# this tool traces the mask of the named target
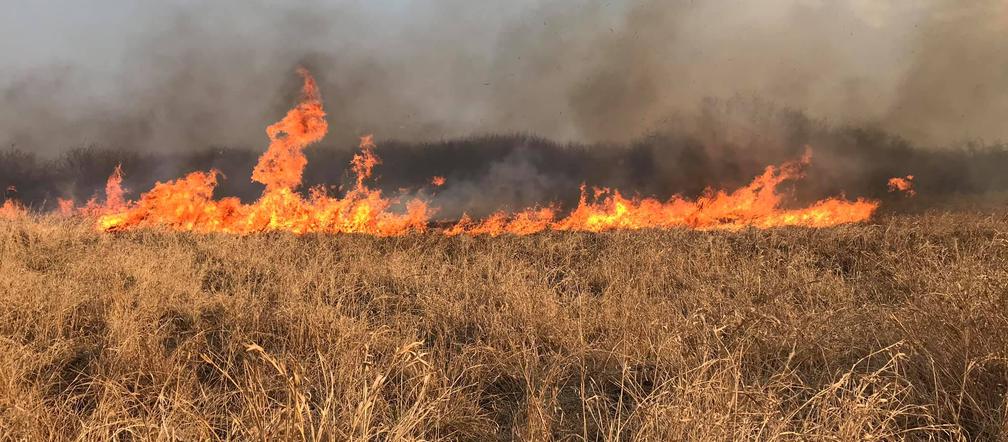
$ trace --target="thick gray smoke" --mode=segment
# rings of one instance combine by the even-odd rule
[[[683,129],[698,132],[705,98],[755,97],[835,123],[880,127],[929,147],[976,139],[991,141],[1008,138],[1008,49],[1008,13],[1002,0],[857,0],[563,1],[528,0],[487,2],[457,0],[268,2],[262,1],[195,2],[180,0],[141,3],[115,0],[96,6],[30,6],[3,19],[5,60],[0,69],[0,141],[29,151],[52,153],[83,145],[166,152],[221,146],[255,148],[265,145],[264,127],[288,109],[297,91],[294,66],[305,65],[319,78],[331,125],[330,142],[342,145],[362,133],[376,133],[380,139],[431,140],[483,133],[532,133],[560,141],[625,142],[648,134]],[[742,126],[723,128],[720,136],[761,137]]]

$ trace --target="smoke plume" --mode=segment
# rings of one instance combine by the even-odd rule
[[[828,194],[885,197],[886,178],[915,174],[921,195],[989,192],[1008,188],[998,168],[1007,165],[1001,140],[1008,138],[1008,50],[1008,5],[998,0],[957,1],[771,0],[758,2],[665,0],[551,2],[536,0],[487,3],[457,0],[376,2],[320,0],[280,5],[264,1],[192,2],[181,0],[140,4],[116,0],[103,4],[115,10],[99,16],[88,7],[31,6],[5,26],[2,50],[10,55],[0,66],[0,142],[9,147],[0,158],[0,184],[16,186],[19,198],[35,206],[52,206],[56,197],[70,195],[81,201],[97,193],[115,163],[123,162],[127,187],[137,191],[191,170],[217,168],[226,174],[219,192],[251,198],[260,190],[245,178],[267,141],[262,128],[279,119],[297,98],[296,66],[308,67],[318,79],[330,126],[330,136],[311,150],[305,185],[339,182],[359,134],[376,133],[384,163],[378,172],[387,191],[423,187],[435,174],[448,178],[445,187],[430,191],[446,217],[576,198],[580,182],[657,196],[698,195],[707,188],[743,185],[766,165],[796,158],[807,144],[814,147],[815,159],[799,198],[811,199]],[[72,32],[71,38],[54,40],[52,34]]]
[[[941,145],[978,138],[993,142],[1008,136],[1003,120],[1008,110],[1007,54],[1003,44],[1008,28],[1004,2],[995,0],[964,2],[949,0],[871,2],[862,0],[680,1],[549,2],[528,0],[496,3],[458,1],[377,2],[313,1],[279,6],[274,2],[187,2],[179,0],[125,8],[125,15],[94,24],[113,27],[113,31],[82,27],[79,43],[60,41],[76,56],[30,57],[22,63],[16,53],[6,62],[0,110],[0,137],[9,144],[40,152],[56,152],[85,143],[139,150],[197,150],[212,146],[251,147],[263,145],[262,129],[291,103],[295,66],[307,65],[320,79],[335,137],[374,133],[387,139],[430,140],[485,133],[528,132],[560,141],[625,142],[668,127],[708,97],[752,96],[838,123],[876,125],[924,145]],[[14,17],[43,29],[61,25],[37,6],[40,17]],[[21,51],[30,51],[34,35],[11,35]],[[63,13],[94,16],[95,10]]]

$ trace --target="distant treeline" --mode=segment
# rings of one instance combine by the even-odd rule
[[[478,214],[501,208],[518,208],[555,201],[568,206],[577,202],[579,184],[617,188],[625,194],[666,198],[675,194],[695,197],[709,188],[732,189],[747,183],[767,166],[799,158],[806,145],[813,147],[813,160],[804,180],[789,187],[798,202],[839,195],[901,201],[904,197],[887,193],[886,181],[893,176],[914,175],[919,197],[917,206],[940,200],[1008,191],[1008,147],[1004,144],[969,145],[939,149],[917,148],[900,138],[875,129],[831,126],[811,120],[796,112],[774,113],[772,128],[751,127],[752,137],[737,129],[714,125],[647,136],[629,145],[563,144],[530,135],[492,135],[423,143],[379,140],[377,152],[381,159],[373,186],[392,194],[426,188],[445,216],[455,216],[462,211]],[[86,147],[67,150],[54,157],[44,157],[14,148],[0,151],[0,185],[17,189],[7,194],[36,209],[55,208],[57,198],[71,197],[80,202],[101,194],[106,179],[118,163],[123,167],[128,196],[134,198],[158,181],[168,181],[191,171],[215,169],[222,173],[217,194],[251,200],[263,189],[248,178],[262,150],[221,148],[169,153]],[[309,147],[303,189],[323,184],[336,194],[340,184],[350,183],[347,165],[356,150],[350,138],[342,146],[327,144]],[[432,176],[446,177],[447,184],[436,191],[429,186]]]

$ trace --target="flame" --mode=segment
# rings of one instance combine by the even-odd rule
[[[27,209],[15,199],[9,197],[8,196],[0,207],[0,219],[6,219],[11,220],[19,218],[27,214]],[[7,195],[16,194],[17,190],[15,186],[10,185],[6,187],[6,191]]]
[[[370,135],[361,138],[360,151],[350,163],[356,178],[356,186],[342,198],[330,197],[322,187],[311,189],[307,200],[297,192],[307,160],[303,153],[305,147],[322,139],[328,130],[324,111],[315,81],[307,71],[300,70],[304,83],[301,102],[280,121],[267,129],[270,145],[253,170],[252,179],[266,186],[256,203],[245,205],[236,198],[213,199],[218,172],[193,172],[182,179],[166,183],[158,183],[135,203],[128,203],[99,217],[97,229],[104,231],[124,230],[145,227],[165,226],[175,230],[245,234],[268,231],[284,231],[296,233],[362,233],[387,236],[426,231],[431,212],[424,201],[414,199],[404,204],[405,213],[393,213],[391,208],[401,205],[399,201],[384,198],[379,190],[372,190],[364,183],[373,175],[373,169],[380,161],[373,151],[375,145]]]
[[[81,215],[86,216],[100,216],[123,210],[127,207],[128,203],[125,197],[125,190],[122,185],[123,175],[121,164],[118,164],[115,168],[107,180],[105,188],[105,202],[99,203],[97,197],[90,198],[83,207],[77,207],[73,199],[57,198],[58,213],[63,216]]]
[[[104,207],[105,209],[110,211],[121,210],[125,205],[124,190],[122,186],[122,168],[120,163],[115,168],[112,174],[108,179],[106,183],[106,201]]]
[[[266,186],[262,194],[253,204],[244,204],[236,198],[213,199],[218,177],[217,171],[194,172],[178,180],[157,184],[133,203],[123,197],[121,168],[116,168],[106,186],[106,202],[100,206],[92,200],[82,211],[98,215],[97,228],[102,231],[116,231],[159,226],[182,231],[246,234],[268,231],[283,231],[297,233],[358,233],[385,236],[394,236],[427,231],[434,210],[417,197],[404,202],[401,198],[389,199],[367,185],[381,161],[375,153],[376,145],[371,134],[360,138],[360,150],[349,163],[356,183],[343,197],[328,195],[324,187],[309,188],[307,199],[298,191],[307,160],[302,150],[324,137],[328,129],[320,94],[315,81],[306,70],[298,70],[304,80],[301,101],[278,122],[266,128],[270,144],[252,172],[252,179]],[[652,198],[626,197],[618,190],[603,188],[588,192],[583,185],[578,206],[563,217],[556,206],[536,207],[510,214],[501,210],[480,221],[466,216],[442,232],[447,235],[527,235],[548,230],[599,232],[622,229],[667,228],[719,229],[764,228],[787,226],[826,227],[868,220],[879,205],[875,201],[829,198],[800,209],[782,209],[783,198],[776,188],[785,181],[800,179],[811,158],[811,149],[799,160],[768,168],[748,185],[734,191],[710,190],[695,200],[678,197],[663,201]],[[446,180],[438,175],[430,182],[435,186],[442,186]]]
[[[118,164],[115,168],[107,180],[105,188],[105,201],[99,205],[96,198],[90,199],[80,211],[85,214],[93,216],[99,216],[123,210],[127,205],[124,188],[122,187],[123,175],[121,164]],[[73,213],[74,209],[73,201],[63,202],[66,200],[59,200],[60,211],[64,213],[68,212]]]
[[[372,176],[373,168],[377,165],[381,163],[380,159],[374,154],[373,150],[376,146],[373,140],[373,135],[367,135],[360,138],[360,142],[359,146],[362,152],[354,155],[351,161],[352,170],[356,177],[356,188],[359,190],[364,189],[364,181]]]
[[[67,216],[73,215],[75,211],[75,202],[71,199],[58,198],[58,211],[60,215]]]
[[[782,198],[776,189],[782,182],[800,178],[802,169],[811,161],[811,150],[807,149],[801,160],[784,164],[779,167],[770,166],[748,185],[730,193],[723,191],[708,191],[706,195],[694,201],[678,197],[663,202],[652,198],[626,198],[619,191],[606,188],[596,189],[590,199],[582,186],[579,204],[569,215],[561,219],[555,219],[556,210],[551,208],[523,211],[510,218],[499,212],[479,223],[466,217],[445,232],[451,236],[464,233],[498,235],[506,233],[521,235],[548,230],[600,232],[612,230],[629,230],[650,228],[737,229],[748,227],[765,228],[792,226],[815,227],[828,227],[868,220],[878,206],[878,202],[863,200],[850,201],[834,198],[821,200],[806,208],[789,210],[780,208]]]
[[[27,211],[23,205],[12,199],[6,199],[2,205],[0,205],[0,219],[13,220],[27,215]]]
[[[302,101],[281,120],[267,128],[267,134],[271,142],[269,147],[253,170],[252,180],[266,185],[266,193],[282,189],[293,189],[300,185],[304,168],[308,162],[302,151],[306,146],[322,139],[327,131],[327,124],[318,88],[312,76],[305,69],[299,69],[299,73],[303,78]]]
[[[908,197],[912,197],[916,195],[916,192],[913,187],[914,175],[909,175],[904,178],[898,177],[891,178],[888,182],[889,190],[891,192],[903,192]]]

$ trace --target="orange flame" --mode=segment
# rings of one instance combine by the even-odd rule
[[[267,231],[284,231],[296,233],[359,233],[383,236],[394,236],[426,231],[434,211],[424,201],[415,198],[407,202],[383,197],[380,190],[372,190],[366,184],[381,161],[374,151],[376,147],[372,135],[361,137],[359,150],[350,163],[356,186],[341,197],[329,196],[323,187],[311,188],[307,199],[297,192],[307,160],[302,149],[324,138],[328,128],[319,92],[314,80],[307,71],[299,70],[304,79],[302,101],[280,121],[267,129],[270,145],[253,170],[252,179],[266,186],[262,194],[253,204],[243,204],[236,198],[212,199],[218,176],[217,171],[195,172],[175,181],[157,184],[133,203],[123,199],[121,170],[117,167],[106,187],[106,202],[100,211],[97,228],[103,232],[162,226],[175,230],[245,234]],[[702,197],[692,201],[678,196],[664,202],[651,198],[624,197],[617,189],[596,189],[590,199],[583,185],[578,206],[565,217],[559,218],[556,207],[533,208],[509,215],[501,210],[480,221],[465,216],[453,226],[444,230],[444,234],[497,235],[504,234],[527,235],[547,230],[600,232],[619,229],[670,228],[720,229],[765,228],[784,226],[826,227],[868,220],[879,205],[875,201],[828,198],[801,209],[784,209],[777,188],[784,181],[801,178],[803,169],[811,161],[811,150],[807,150],[801,160],[767,168],[747,186],[733,191],[709,191]],[[432,185],[441,186],[446,181],[441,176],[432,178]]]
[[[252,180],[266,185],[267,192],[283,189],[291,189],[300,185],[303,171],[308,161],[302,151],[306,146],[322,139],[327,131],[327,124],[318,88],[312,76],[305,69],[298,69],[304,80],[304,84],[302,89],[303,99],[294,109],[290,110],[283,119],[267,128],[267,134],[271,142],[269,147],[253,170]]]
[[[71,199],[58,198],[58,211],[60,215],[67,216],[73,215],[75,211],[75,202]]]
[[[444,177],[440,176],[434,176],[431,181],[431,184],[436,187],[440,187],[444,185],[446,183],[446,179]]]
[[[377,165],[381,163],[380,159],[374,154],[373,150],[376,146],[373,140],[373,135],[367,135],[360,138],[360,142],[359,146],[362,152],[354,155],[351,161],[352,170],[356,177],[356,189],[361,190],[365,188],[363,182],[372,176],[373,168]]]
[[[27,214],[26,208],[16,200],[12,198],[6,198],[4,202],[0,207],[0,219],[6,219],[11,220],[19,218]],[[6,193],[11,194],[16,194],[16,187],[12,185],[6,186]]]
[[[596,189],[590,202],[583,186],[579,206],[563,219],[555,220],[555,209],[537,209],[521,212],[509,220],[500,212],[477,224],[467,217],[445,232],[451,236],[463,233],[496,235],[507,233],[522,235],[550,229],[557,230],[598,232],[621,229],[671,228],[718,229],[738,229],[746,227],[766,228],[790,226],[817,227],[828,227],[867,220],[878,207],[878,202],[862,200],[850,201],[834,198],[824,199],[804,209],[785,210],[780,208],[781,195],[776,192],[776,187],[784,181],[801,178],[801,168],[810,162],[812,152],[808,149],[800,161],[787,163],[779,167],[769,166],[764,173],[747,186],[729,193],[724,191],[710,192],[694,201],[676,197],[664,202],[651,198],[626,198],[618,190]]]
[[[97,197],[90,198],[83,207],[78,208],[72,199],[58,198],[58,214],[65,216],[71,216],[77,214],[87,216],[100,216],[125,209],[128,203],[125,198],[125,191],[122,186],[123,174],[121,164],[116,166],[112,173],[106,181],[105,192],[105,202],[99,203]]]
[[[115,168],[112,174],[108,179],[106,185],[106,200],[104,208],[110,211],[121,210],[125,205],[124,190],[122,186],[122,172],[121,163],[115,167]]]
[[[892,178],[888,181],[889,191],[892,192],[903,192],[908,197],[912,197],[916,195],[916,192],[913,187],[914,175],[909,175],[904,178],[896,177]]]
[[[271,141],[269,148],[260,159],[253,172],[253,180],[265,184],[265,191],[255,203],[245,206],[237,198],[212,199],[218,172],[195,172],[177,181],[156,184],[152,190],[142,195],[138,202],[126,204],[124,208],[100,216],[97,229],[105,231],[123,230],[143,227],[166,226],[176,230],[206,232],[222,232],[244,234],[267,231],[346,233],[364,233],[384,236],[399,235],[426,230],[431,211],[424,202],[416,199],[405,203],[405,213],[394,213],[389,210],[400,202],[384,198],[379,190],[371,190],[365,184],[380,159],[372,152],[375,146],[371,135],[361,138],[361,152],[354,157],[351,163],[357,186],[342,198],[331,197],[321,188],[312,189],[307,200],[294,190],[301,185],[302,173],[307,162],[302,149],[322,139],[328,130],[319,93],[314,80],[307,71],[299,70],[304,79],[303,100],[279,122],[269,127],[267,133]]]
[[[105,203],[99,204],[97,198],[91,198],[80,211],[84,214],[94,216],[98,216],[123,210],[128,205],[124,196],[125,192],[122,186],[123,175],[121,164],[116,166],[113,172],[106,181],[105,192]],[[72,200],[67,200],[59,199],[60,213],[74,213],[74,204]]]
[[[0,219],[13,220],[27,215],[27,210],[18,202],[12,199],[6,199],[0,207]]]

